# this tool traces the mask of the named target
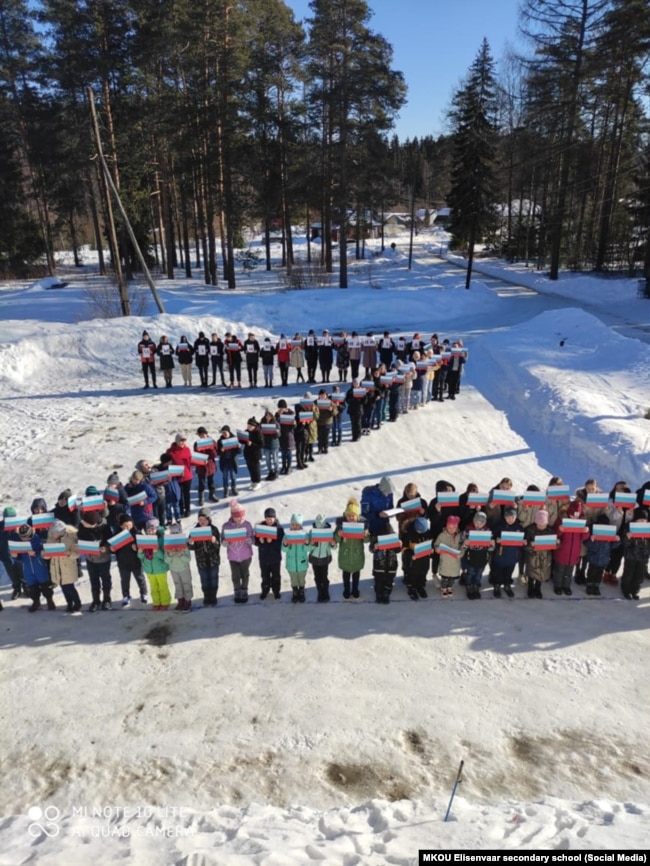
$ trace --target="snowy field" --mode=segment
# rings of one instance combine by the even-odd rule
[[[358,602],[343,603],[337,564],[330,566],[333,603],[318,606],[310,573],[306,605],[291,605],[286,574],[281,602],[258,601],[259,569],[253,560],[250,603],[234,605],[228,567],[222,557],[218,608],[181,616],[138,607],[70,617],[57,591],[58,611],[28,616],[2,576],[1,814],[0,864],[144,864],[267,866],[415,864],[420,848],[573,849],[644,848],[650,832],[650,749],[647,744],[650,587],[644,585],[639,602],[624,602],[616,588],[605,587],[602,599],[587,599],[579,586],[573,597],[528,601],[519,585],[513,600],[492,598],[487,588],[479,605],[460,595],[444,602],[430,579],[429,598],[414,604],[398,579],[390,606],[374,605],[368,556]],[[464,271],[438,257],[441,242],[427,235],[418,238],[412,270],[407,270],[407,239],[398,239],[398,250],[350,264],[350,289],[282,291],[275,271],[238,275],[238,290],[215,289],[185,278],[157,283],[167,312],[158,316],[149,300],[143,317],[92,320],[88,300],[91,271],[64,271],[68,286],[52,290],[44,283],[0,285],[0,506],[12,505],[23,515],[38,494],[51,506],[60,489],[103,485],[113,470],[125,481],[139,458],[155,461],[180,429],[192,443],[199,424],[215,435],[225,422],[237,428],[279,399],[303,396],[305,385],[280,388],[236,391],[184,389],[177,369],[173,390],[144,391],[135,347],[145,326],[154,339],[232,330],[264,336],[326,328],[463,338],[470,352],[459,399],[430,405],[352,444],[346,415],[342,445],[313,464],[250,492],[244,464],[238,482],[247,518],[256,523],[271,503],[285,527],[296,510],[310,523],[319,511],[333,520],[364,486],[390,475],[398,495],[414,479],[427,500],[441,477],[462,489],[473,480],[485,492],[507,474],[518,492],[560,474],[573,490],[595,475],[604,491],[623,478],[636,490],[650,475],[650,302],[637,298],[637,282],[568,276],[553,286],[540,273],[478,260],[471,291],[464,291]],[[466,768],[448,823],[443,820],[460,759]],[[217,526],[228,518],[228,502],[213,506]],[[86,609],[91,596],[85,577],[78,586]],[[535,291],[500,284],[504,278]]]

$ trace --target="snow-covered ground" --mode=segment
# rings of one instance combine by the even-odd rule
[[[428,600],[412,603],[399,579],[389,607],[372,604],[372,579],[367,558],[359,603],[342,603],[337,565],[331,566],[333,604],[317,606],[311,574],[306,605],[290,605],[285,578],[283,601],[233,605],[228,567],[222,562],[218,608],[182,616],[137,608],[71,618],[60,611],[29,616],[3,583],[2,639],[0,805],[4,817],[0,864],[265,864],[412,864],[420,848],[642,848],[650,830],[650,753],[645,732],[650,693],[643,667],[648,651],[648,586],[637,603],[623,602],[613,587],[589,604],[579,588],[572,599],[494,599],[441,601],[432,581]],[[200,423],[214,435],[224,422],[238,426],[281,398],[302,395],[304,386],[231,392],[182,388],[143,392],[135,347],[145,326],[154,337],[230,330],[262,336],[321,328],[463,337],[470,351],[460,399],[427,407],[352,444],[346,423],[343,445],[309,466],[250,492],[242,466],[239,496],[254,523],[272,503],[285,526],[292,512],[336,518],[351,495],[388,474],[399,492],[412,479],[429,499],[439,478],[488,489],[508,474],[517,491],[560,474],[573,489],[594,475],[606,491],[622,477],[635,489],[650,477],[650,391],[649,302],[636,297],[637,282],[565,276],[559,287],[534,274],[535,293],[494,287],[477,272],[470,291],[464,291],[464,272],[438,257],[440,242],[424,234],[408,271],[405,239],[392,251],[350,265],[350,289],[282,291],[275,271],[241,276],[236,292],[182,279],[158,282],[167,313],[124,319],[89,319],[88,288],[98,282],[88,273],[65,273],[66,288],[16,284],[0,286],[1,503],[26,513],[33,497],[104,484],[113,469],[126,481],[137,459],[156,459],[180,429],[192,440]],[[460,759],[466,766],[449,822],[443,820]],[[491,275],[519,280],[519,267],[479,262]],[[224,500],[213,508],[219,525],[229,511]],[[85,579],[79,586],[84,602],[90,597]],[[254,560],[252,589],[260,579]]]

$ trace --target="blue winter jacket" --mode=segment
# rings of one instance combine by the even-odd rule
[[[42,558],[43,543],[39,535],[35,533],[30,540],[34,556],[29,555],[29,553],[21,553],[18,557],[22,565],[24,582],[29,586],[36,586],[36,585],[50,582],[50,576],[47,562]]]

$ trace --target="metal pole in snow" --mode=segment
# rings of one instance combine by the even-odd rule
[[[462,781],[462,773],[464,765],[464,760],[461,760],[456,778],[453,787],[450,799],[444,820],[444,822],[447,822],[449,817],[452,805],[456,792],[458,786]]]

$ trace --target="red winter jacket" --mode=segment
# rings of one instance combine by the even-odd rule
[[[193,472],[191,464],[191,449],[186,445],[182,447],[175,441],[168,450],[174,464],[184,466],[183,475],[178,479],[182,482],[192,480],[193,476]]]
[[[573,566],[578,564],[581,554],[582,545],[590,536],[590,531],[586,529],[580,532],[569,532],[561,528],[561,518],[555,523],[555,529],[559,541],[559,545],[553,552],[553,561],[561,565]]]

